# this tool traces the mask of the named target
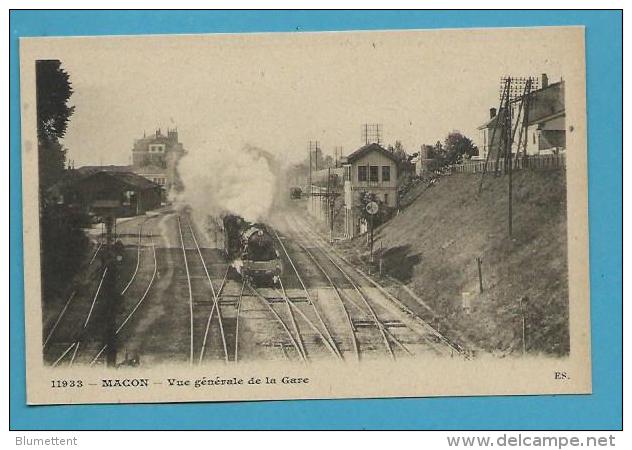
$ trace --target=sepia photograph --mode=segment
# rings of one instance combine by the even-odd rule
[[[155,402],[310,398],[591,393],[588,252],[584,27],[535,28],[35,38],[20,38],[28,403],[66,403]]]

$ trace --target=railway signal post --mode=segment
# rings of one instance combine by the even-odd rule
[[[366,206],[366,210],[370,217],[370,262],[373,263],[373,238],[374,222],[374,218],[375,214],[379,211],[379,207],[377,202],[371,201]]]
[[[92,209],[103,218],[106,231],[106,241],[103,262],[104,268],[107,272],[104,281],[104,297],[107,302],[106,315],[105,344],[107,345],[106,356],[106,366],[111,367],[116,366],[117,353],[116,338],[116,313],[118,308],[120,297],[117,286],[118,272],[118,265],[122,260],[123,254],[121,248],[122,245],[115,245],[114,241],[117,215],[120,207],[120,200],[97,200],[92,204]]]

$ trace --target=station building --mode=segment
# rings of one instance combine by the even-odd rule
[[[148,136],[135,140],[132,150],[132,164],[131,168],[133,172],[163,187],[166,193],[170,192],[173,189],[178,190],[182,187],[180,179],[177,172],[177,164],[179,160],[186,152],[182,145],[178,139],[178,129],[168,130],[166,135],[162,134],[161,130],[157,129],[154,133]]]
[[[105,200],[118,202],[120,206],[117,215],[121,217],[140,215],[146,212],[161,207],[163,187],[137,174],[124,170],[125,166],[104,166],[109,169],[101,170],[99,166],[86,166],[78,169],[73,169],[63,178],[49,189],[49,198],[57,204],[83,213],[90,214],[95,201]]]
[[[343,166],[344,172],[345,237],[351,238],[366,231],[366,224],[363,218],[361,195],[366,192],[375,194],[381,208],[392,210],[398,208],[398,160],[394,154],[375,143],[371,143],[362,147],[347,156],[346,162]]]

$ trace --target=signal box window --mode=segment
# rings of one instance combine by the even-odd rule
[[[378,166],[370,166],[370,181],[373,182],[377,182],[379,181],[378,176]]]
[[[390,180],[390,166],[382,166],[382,181],[385,182],[389,182]]]
[[[366,182],[367,180],[367,167],[365,166],[358,166],[358,181],[361,182]]]

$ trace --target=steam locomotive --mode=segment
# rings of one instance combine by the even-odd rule
[[[283,270],[282,262],[274,243],[274,239],[266,225],[247,221],[240,216],[232,215],[223,216],[224,242],[226,255],[235,271],[250,283],[261,285],[278,283]]]

